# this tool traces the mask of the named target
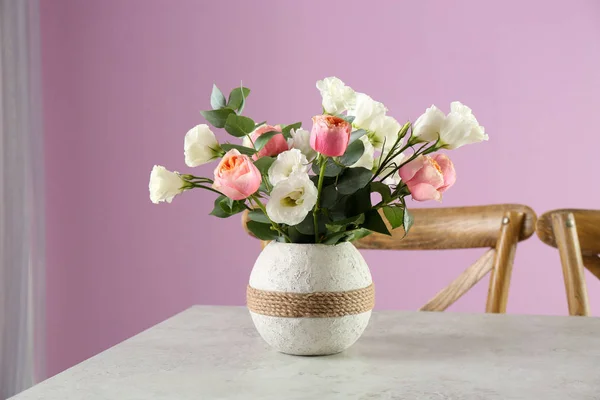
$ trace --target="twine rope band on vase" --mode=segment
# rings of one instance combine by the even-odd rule
[[[359,314],[373,309],[375,302],[374,284],[369,286],[361,289],[341,292],[329,292],[297,293],[268,291],[256,289],[250,286],[247,287],[247,305],[250,311],[262,315],[293,318],[312,317],[322,318],[329,317],[339,317],[349,315]]]

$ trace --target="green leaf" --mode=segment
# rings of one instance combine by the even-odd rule
[[[340,174],[344,168],[343,166],[336,164],[332,158],[327,158],[325,171],[324,174],[325,177],[334,177]],[[320,169],[318,163],[314,162],[312,166],[312,169],[314,173],[318,175],[320,173]]]
[[[337,188],[340,194],[344,195],[351,194],[355,192],[360,189],[364,188],[368,183],[372,176],[372,172],[366,168],[358,167],[354,168],[346,169],[343,174],[339,177]]]
[[[200,111],[201,115],[212,125],[217,128],[221,128],[225,127],[226,122],[229,116],[236,113],[233,109],[229,108],[221,108],[223,109],[216,110]]]
[[[233,136],[238,137],[242,137],[247,135],[254,131],[255,124],[253,120],[250,118],[243,116],[236,115],[235,113],[230,113],[227,118],[224,127],[227,132]]]
[[[250,211],[248,214],[249,219],[260,223],[270,224],[271,222],[261,209],[257,209]]]
[[[348,236],[346,232],[338,232],[340,233],[335,233],[327,237],[320,243],[328,245],[333,245],[337,244],[340,240]]]
[[[371,182],[370,187],[370,189],[372,193],[376,192],[380,194],[382,198],[382,203],[386,204],[390,202],[392,198],[391,194],[391,190],[389,186],[381,182]]]
[[[356,163],[362,156],[365,150],[363,142],[358,140],[350,144],[347,148],[345,152],[339,159],[340,163],[346,166],[350,166]]]
[[[241,153],[250,156],[254,155],[256,152],[256,150],[242,145],[238,145],[226,143],[225,144],[221,144],[221,148],[226,152],[230,150],[235,149],[239,151]]]
[[[244,201],[233,200],[223,195],[221,195],[215,200],[214,204],[214,208],[210,214],[215,216],[219,218],[226,218],[241,212],[245,209]]]
[[[352,132],[351,133],[349,143],[352,143],[358,139],[368,133],[365,130],[361,129],[360,129]]]
[[[301,121],[293,124],[287,125],[286,126],[282,128],[282,133],[286,139],[292,138],[291,137],[291,131],[292,129],[295,130],[299,129],[302,125]]]
[[[312,235],[314,238],[314,220],[313,213],[309,212],[303,221],[293,227],[300,233],[304,235]]]
[[[271,131],[262,134],[255,140],[254,145],[255,146],[257,150],[261,150],[275,135],[280,134],[281,134],[281,132],[275,131]]]
[[[373,209],[365,214],[365,221],[362,227],[371,231],[380,233],[392,236],[380,215],[378,211]]]
[[[355,118],[355,116],[343,115],[338,115],[338,117],[343,119],[349,123],[352,124]]]
[[[365,213],[372,209],[371,198],[370,192],[367,188],[363,188],[350,195],[340,197],[336,204],[330,208],[330,216],[332,220],[342,220],[354,216]]]
[[[348,237],[347,241],[351,242],[362,238],[367,236],[371,234],[372,232],[367,229],[361,228],[355,230],[348,232],[347,231]]]
[[[213,85],[210,101],[211,106],[213,110],[217,110],[222,108],[226,106],[226,101],[224,96],[220,89],[214,84]]]
[[[339,196],[335,185],[330,185],[322,188],[321,195],[320,203],[322,208],[329,208],[334,205],[337,201]]]
[[[241,113],[243,110],[243,106],[245,102],[245,98],[250,94],[250,89],[245,87],[239,87],[235,88],[230,92],[228,101],[227,106],[232,109],[236,110]]]
[[[287,233],[293,244],[294,243],[315,243],[314,231],[313,233],[312,231],[310,235],[306,235],[299,232],[294,226],[290,226]]]
[[[333,221],[328,225],[340,225],[344,226],[349,225],[359,225],[365,222],[365,216],[364,214],[360,214],[355,216],[354,216],[341,220]]]
[[[404,224],[405,235],[408,234],[408,233],[414,222],[414,218],[407,208],[405,208],[404,211],[404,221],[403,226]]]
[[[253,162],[255,163],[254,164],[258,169],[261,173],[262,175],[266,175],[271,165],[275,160],[275,158],[273,157],[264,156]]]
[[[266,224],[255,221],[248,221],[246,225],[249,231],[253,233],[256,237],[262,240],[273,240],[277,239],[279,235],[278,232],[273,229],[271,224]]]
[[[399,227],[404,225],[404,209],[400,207],[385,206],[383,209],[384,214],[386,218],[392,227],[393,230]]]

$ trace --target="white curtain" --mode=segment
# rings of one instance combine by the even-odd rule
[[[44,376],[44,260],[44,222],[43,149],[41,122],[39,20],[37,0],[0,0],[0,399],[4,399],[29,387]]]

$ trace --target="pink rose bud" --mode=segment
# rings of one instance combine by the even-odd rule
[[[313,149],[322,154],[329,157],[340,156],[344,154],[348,146],[351,130],[351,124],[339,117],[328,115],[317,115],[312,118],[313,124],[310,139],[310,144]]]
[[[232,149],[226,153],[214,171],[214,179],[213,188],[219,191],[228,197],[234,200],[239,200],[244,199],[255,193],[258,189],[261,183],[262,179],[260,172],[249,157],[241,154],[238,150]]]
[[[441,201],[442,193],[454,184],[456,180],[456,175],[454,167],[450,159],[445,154],[438,154],[432,157],[421,155],[414,160],[398,169],[400,177],[409,189],[414,200],[421,201],[434,200]]]
[[[255,160],[261,157],[266,156],[276,156],[281,153],[288,150],[289,148],[288,144],[283,134],[275,134],[260,151],[253,156]],[[274,126],[268,125],[262,125],[254,131],[250,136],[254,143],[262,134],[274,131],[281,132],[281,126],[279,125]]]

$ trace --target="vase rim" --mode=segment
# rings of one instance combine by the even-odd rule
[[[347,245],[345,244],[353,245],[353,243],[351,242],[343,242],[335,244],[312,243],[289,243],[274,241],[273,241],[268,244],[274,243],[278,245],[283,245],[300,246],[315,247],[313,246],[320,247],[334,247],[342,245]]]

